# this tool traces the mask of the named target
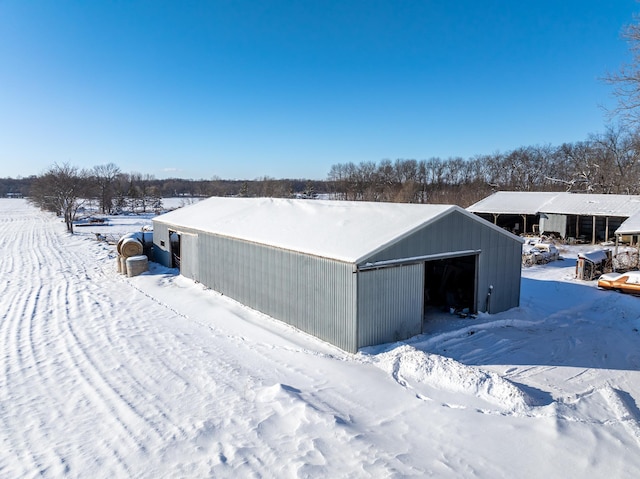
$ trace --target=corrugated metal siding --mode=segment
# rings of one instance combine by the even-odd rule
[[[562,238],[566,238],[567,234],[567,215],[545,214],[541,215],[540,224],[540,231],[544,233],[545,232],[555,232],[559,234]]]
[[[181,274],[194,280],[199,282],[199,266],[198,235],[181,233],[180,236],[180,266]]]
[[[487,235],[481,248],[482,252],[478,258],[478,296],[477,301],[478,311],[487,311],[491,313],[501,312],[519,305],[521,274],[521,244],[501,235]],[[490,305],[487,310],[487,295],[491,286],[493,286]]]
[[[424,301],[424,263],[411,265],[358,272],[358,346],[361,347],[406,339],[421,333],[422,329]]]
[[[367,261],[377,261],[456,251],[478,249],[478,236],[484,227],[478,220],[467,217],[460,213],[454,212],[432,223],[367,259]],[[493,231],[493,236],[499,236]]]
[[[195,229],[181,227],[177,228],[165,223],[154,221],[153,228],[154,260],[166,267],[172,267],[170,236],[169,231],[177,231],[180,235],[181,250],[180,253],[182,261],[181,268],[181,274],[195,280],[199,280],[197,274],[200,262],[199,255],[199,251],[197,237],[198,233]]]
[[[478,259],[477,311],[486,311],[486,299],[490,284],[494,286],[491,302],[491,312],[499,312],[519,305],[521,262],[522,245],[517,239],[495,231],[492,226],[474,218],[470,218],[459,212],[454,212],[446,216],[370,257],[362,263],[425,255],[470,250],[481,250]]]
[[[353,272],[353,265],[336,261],[201,232],[198,237],[200,264],[199,271],[201,283],[246,305],[285,322],[348,351],[355,352],[357,348],[356,327],[356,276]]]
[[[171,267],[171,259],[168,226],[165,224],[153,221],[153,240],[154,246],[153,251],[154,261],[166,267]],[[165,245],[161,245],[163,241]]]
[[[552,214],[545,214],[545,218],[541,218],[541,232],[557,232],[564,238],[575,236],[585,236],[592,240],[593,230],[593,223],[594,217],[589,215],[583,216]],[[596,241],[600,241],[612,238],[616,229],[623,223],[624,218],[611,216],[606,217],[602,216],[595,216],[596,228]]]

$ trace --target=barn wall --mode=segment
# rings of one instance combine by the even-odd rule
[[[182,266],[181,274],[197,281],[248,306],[293,326],[350,352],[357,352],[356,303],[357,280],[351,264],[289,251],[184,228],[179,228],[159,222],[154,222],[154,240],[155,262],[171,267],[171,258],[169,246],[169,229],[181,231]]]
[[[479,232],[481,254],[478,257],[478,286],[477,307],[478,311],[495,313],[519,306],[521,279],[522,246],[520,242],[503,235],[496,235],[487,229]]]
[[[198,271],[199,266],[198,250],[197,231],[191,228],[178,227],[160,222],[154,221],[153,224],[154,261],[167,267],[172,267],[172,261],[169,231],[177,231],[180,235],[181,250],[180,253],[183,260],[181,266],[181,274],[199,282]]]
[[[363,271],[358,272],[358,346],[361,347],[406,339],[421,333],[422,329],[424,301],[424,263],[410,265]]]
[[[171,259],[169,235],[169,229],[167,225],[159,222],[153,221],[153,240],[154,246],[153,251],[154,261],[166,267],[171,267]]]
[[[468,216],[462,212],[454,211],[384,249],[366,259],[363,263],[412,257],[431,254],[454,253],[458,251],[480,250],[478,257],[478,277],[476,307],[477,311],[487,312],[487,295],[491,285],[493,289],[489,309],[493,313],[503,311],[519,305],[522,246],[518,239],[495,229],[495,227],[482,219]]]
[[[199,249],[198,234],[192,233],[180,232],[180,257],[181,255],[180,266],[181,274],[196,281],[200,281],[200,275],[199,270],[200,266],[199,257]]]
[[[424,302],[424,263],[355,272],[352,264],[276,248],[208,233],[171,227],[193,234],[185,241],[186,235],[182,236],[183,274],[246,305],[285,322],[350,352],[356,352],[359,347],[404,339],[421,332]],[[478,250],[476,310],[496,313],[519,305],[521,261],[521,244],[515,237],[505,234],[486,222],[458,211],[453,212],[368,257],[362,263],[436,254]],[[170,266],[168,225],[154,222],[154,238],[157,262]],[[494,287],[489,303],[486,299],[490,284]],[[166,247],[160,247],[160,241],[165,241]]]
[[[573,215],[551,214],[545,214],[544,222],[541,222],[541,232],[558,232],[562,238],[573,237],[583,237],[588,241],[602,241],[613,238],[615,231],[627,217],[611,217],[601,216],[596,216],[596,239],[593,238],[593,215],[585,215],[579,216]],[[578,223],[578,228],[576,232],[576,223]],[[607,220],[608,222],[608,232],[607,229]]]
[[[348,351],[356,352],[357,348],[356,325],[356,276],[353,272],[354,265],[207,233],[199,233],[198,240],[199,274],[201,283],[246,305],[285,322]]]
[[[540,222],[540,233],[550,232],[554,232],[559,234],[563,238],[567,238],[567,216],[558,214],[542,214]]]

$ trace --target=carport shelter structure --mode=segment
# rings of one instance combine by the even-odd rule
[[[467,210],[485,219],[502,228],[507,229],[515,234],[537,233],[540,212],[544,205],[555,197],[559,193],[551,192],[508,192],[497,192],[468,207]]]
[[[154,259],[169,268],[179,264],[181,274],[255,309],[350,352],[366,346],[406,339],[422,332],[425,313],[433,309],[454,307],[471,311],[500,312],[519,305],[522,241],[510,233],[456,206],[258,198],[230,198],[214,197],[154,218]]]
[[[556,234],[564,239],[573,239],[594,244],[598,241],[605,241],[610,239],[616,229],[628,218],[640,210],[640,195],[584,194],[564,192],[504,192],[495,193],[471,206],[466,210],[492,221],[497,225],[519,234]]]

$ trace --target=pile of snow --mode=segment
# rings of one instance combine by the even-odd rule
[[[486,371],[476,367],[467,366],[453,359],[434,354],[430,354],[405,344],[383,353],[371,357],[371,362],[389,374],[401,385],[416,391],[422,397],[427,397],[424,386],[448,391],[473,396],[500,407],[502,411],[516,413],[525,411],[534,403],[526,394],[514,384],[495,373]]]

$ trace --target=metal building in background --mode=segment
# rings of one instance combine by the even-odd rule
[[[616,230],[627,219],[640,210],[640,195],[586,194],[563,192],[541,192],[499,191],[468,207],[467,211],[471,212],[517,234],[544,234],[557,236],[570,242],[595,243],[612,239]]]
[[[236,300],[348,351],[355,352],[362,347],[405,339],[421,333],[432,312],[447,309],[470,312],[500,312],[519,305],[522,240],[510,233],[456,206],[258,198],[226,198],[214,197],[154,218],[154,259],[163,265],[180,268],[181,274]]]

